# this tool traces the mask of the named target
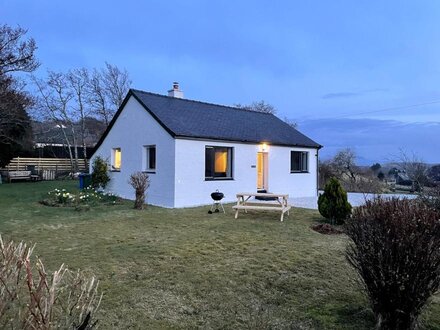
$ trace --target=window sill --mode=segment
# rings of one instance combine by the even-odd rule
[[[205,181],[232,181],[235,179],[233,178],[205,178]]]
[[[152,174],[156,174],[156,171],[149,170],[145,170],[141,172],[144,172],[142,173]]]
[[[291,174],[300,173],[311,173],[308,171],[290,171]]]

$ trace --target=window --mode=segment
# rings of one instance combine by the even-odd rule
[[[147,171],[151,172],[155,172],[156,168],[156,146],[154,145],[149,145],[151,146],[146,146],[144,147],[145,163],[144,170]]]
[[[113,148],[112,151],[112,158],[111,156],[112,162],[112,170],[117,171],[119,171],[121,168],[121,148]]]
[[[232,179],[232,148],[228,147],[222,147],[206,146],[205,151],[205,179],[209,180],[220,179]]]
[[[291,173],[294,172],[308,172],[308,152],[292,151],[291,152]]]

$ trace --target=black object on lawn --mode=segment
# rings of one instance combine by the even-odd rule
[[[225,195],[217,190],[215,192],[211,193],[211,197],[213,200],[213,204],[212,202],[211,209],[207,212],[210,214],[214,213],[213,212],[217,213],[221,210],[219,210],[219,205],[223,211],[224,214],[225,212],[225,211],[221,201],[224,197],[224,196]]]

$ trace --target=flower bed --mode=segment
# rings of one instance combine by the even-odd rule
[[[109,205],[113,205],[117,203],[120,199],[119,197],[110,192],[107,193],[102,191],[96,190],[92,187],[88,187],[84,189],[75,193],[68,192],[64,189],[56,189],[49,191],[45,197],[40,203],[47,206],[59,207],[64,206],[69,207],[92,206],[102,204]]]

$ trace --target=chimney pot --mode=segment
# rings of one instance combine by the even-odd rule
[[[179,87],[179,83],[177,82],[173,82],[173,84],[172,89],[168,91],[168,96],[178,98],[184,98],[183,91],[181,91]]]

